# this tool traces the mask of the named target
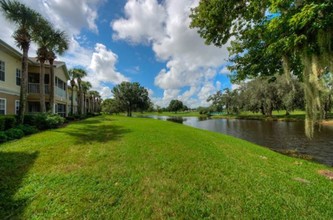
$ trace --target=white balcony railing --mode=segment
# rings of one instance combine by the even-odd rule
[[[40,92],[40,84],[38,83],[29,83],[28,86],[28,93],[33,94],[39,94]],[[45,85],[45,94],[50,94],[50,89],[49,85]]]
[[[58,87],[55,87],[55,91],[57,96],[62,98],[66,98],[66,91]]]

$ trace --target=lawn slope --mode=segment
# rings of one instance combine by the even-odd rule
[[[318,174],[318,170],[329,169],[325,166],[284,156],[245,141],[216,133],[197,129],[174,123],[150,119],[100,116],[71,124],[64,128],[44,132],[9,143],[0,146],[0,219],[12,218],[37,219],[163,219],[171,218],[182,219],[219,219],[232,218],[293,219],[297,218],[322,219],[329,219],[333,217],[333,182]]]

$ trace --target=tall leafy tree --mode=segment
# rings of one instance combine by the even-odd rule
[[[148,90],[143,87],[137,82],[132,83],[128,82],[122,82],[122,83],[115,86],[112,90],[114,97],[119,106],[122,110],[127,112],[127,116],[131,117],[132,115],[132,111],[137,110],[137,109],[144,110],[148,108],[149,106],[150,100],[148,94]]]
[[[23,4],[17,1],[12,1],[0,0],[0,6],[2,11],[7,19],[15,24],[17,28],[14,33],[13,36],[17,44],[17,46],[21,48],[23,53],[22,60],[22,73],[20,95],[20,99],[19,116],[18,114],[19,119],[19,123],[23,123],[27,100],[28,90],[28,53],[31,41],[31,37],[33,28],[38,22],[38,21],[41,16],[35,11],[27,7]]]
[[[323,90],[323,85],[320,78],[324,73],[326,68],[332,72],[333,65],[332,58],[333,56],[331,44],[333,35],[333,2],[329,0],[308,1],[302,0],[290,0],[286,1],[276,0],[266,0],[260,1],[254,0],[244,1],[240,0],[230,1],[213,0],[209,1],[201,0],[199,6],[193,9],[191,16],[192,20],[191,27],[197,28],[200,35],[205,39],[208,44],[212,43],[217,46],[222,46],[231,40],[231,51],[236,54],[236,65],[241,64],[240,67],[246,67],[249,69],[259,69],[258,75],[262,75],[261,70],[283,69],[288,79],[291,72],[297,73],[297,67],[300,67],[301,77],[304,83],[304,91],[306,103],[306,133],[308,137],[312,138],[314,124],[320,114],[321,105],[320,100],[320,96]],[[275,74],[277,71],[263,71],[267,74]],[[299,59],[299,63],[293,62]],[[246,71],[243,72],[247,78]],[[241,59],[246,56],[248,59]]]
[[[178,100],[171,100],[169,104],[168,109],[170,111],[174,111],[172,112],[178,113],[176,112],[183,109],[183,105],[182,101]]]

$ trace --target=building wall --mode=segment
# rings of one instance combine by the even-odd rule
[[[20,90],[20,86],[16,85],[16,69],[22,70],[21,69],[21,60],[15,56],[12,55],[7,52],[1,47],[0,48],[0,60],[5,63],[5,81],[0,80],[0,99],[5,99],[6,101],[6,114],[15,114],[15,101],[20,99],[19,98]]]
[[[4,62],[5,64],[5,81],[0,80],[0,92],[4,92],[8,94],[16,95],[20,93],[20,86],[16,86],[16,69],[22,70],[21,69],[21,60],[12,56],[7,53],[0,47],[0,60]]]
[[[20,86],[16,84],[16,69],[21,70],[21,57],[20,53],[0,41],[0,60],[5,63],[5,81],[0,80],[0,99],[6,100],[6,114],[15,114],[15,104],[16,100],[19,100],[20,92]],[[55,87],[55,103],[57,108],[57,104],[65,105],[67,111],[67,105],[70,104],[69,99],[69,95],[67,89],[67,85],[68,77],[65,72],[66,68],[63,66],[59,66],[54,68],[55,76],[64,82],[65,86],[65,90],[60,91],[61,96],[57,95],[57,87]],[[40,67],[38,64],[34,64],[30,61],[28,68],[28,73],[40,73]],[[30,103],[35,102],[33,103],[39,102],[40,98],[39,93],[30,93],[27,98]],[[50,69],[48,65],[45,65],[45,74],[50,74]],[[45,96],[45,101],[49,103],[49,96],[47,93]],[[22,77],[22,70],[21,75]]]

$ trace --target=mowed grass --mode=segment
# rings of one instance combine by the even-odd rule
[[[331,169],[322,165],[285,156],[242,140],[216,133],[197,129],[170,122],[141,118],[130,118],[118,116],[101,116],[70,124],[64,128],[44,132],[12,142],[0,146],[0,219],[170,219],[326,219],[333,219],[333,182],[318,174],[318,170]]]

